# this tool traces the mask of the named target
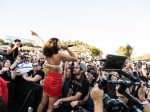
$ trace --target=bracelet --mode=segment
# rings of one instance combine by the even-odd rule
[[[64,102],[65,101],[65,97],[64,99],[63,97],[61,102]]]

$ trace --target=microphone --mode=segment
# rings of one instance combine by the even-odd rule
[[[106,59],[101,59],[98,61],[106,62]]]
[[[66,46],[68,47],[72,47],[76,45],[71,44],[69,45]]]

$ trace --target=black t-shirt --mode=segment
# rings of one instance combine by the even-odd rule
[[[12,53],[8,54],[6,54],[6,59],[10,60],[12,65],[12,63],[13,63],[18,55],[18,51],[19,53],[18,48],[16,48]]]
[[[11,79],[11,73],[9,71],[5,71],[5,72],[2,73],[4,74],[0,74],[0,78],[1,77],[6,81],[10,81]]]
[[[75,78],[73,79],[70,85],[70,87],[72,90],[72,96],[76,95],[77,92],[81,92],[82,94],[81,99],[83,99],[87,94],[89,90],[89,83],[86,77],[79,79]]]
[[[45,73],[41,70],[38,70],[38,71],[34,73],[33,69],[32,71],[31,69],[28,73],[27,71],[28,76],[36,77],[34,76],[39,75],[43,78],[41,79],[45,79],[44,78]],[[35,82],[39,84],[40,83],[40,79],[38,82]]]
[[[70,84],[72,80],[71,78],[67,78],[64,82],[63,86],[62,87],[61,97],[67,97],[67,92],[68,94]]]

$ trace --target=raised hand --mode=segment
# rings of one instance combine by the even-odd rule
[[[31,31],[31,35],[36,36],[40,36],[38,34],[33,31]]]
[[[66,50],[68,49],[68,47],[64,45],[61,45],[61,49]]]

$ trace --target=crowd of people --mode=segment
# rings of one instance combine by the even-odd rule
[[[21,52],[19,50],[21,46],[21,40],[17,39],[14,42],[14,44],[10,44],[7,49],[6,55],[2,56],[3,58],[0,59],[0,94],[2,103],[7,108],[0,107],[0,112],[6,112],[7,109],[8,99],[7,81],[14,80],[17,76],[21,77],[25,80],[41,85],[43,90],[41,101],[36,111],[39,112],[43,112],[46,107],[47,112],[110,112],[108,111],[117,112],[136,112],[137,109],[140,112],[150,112],[150,66],[149,64],[134,60],[127,60],[123,67],[123,71],[131,76],[138,77],[140,84],[133,84],[124,89],[123,91],[132,96],[131,98],[135,98],[138,103],[134,103],[131,99],[121,92],[120,93],[120,88],[123,86],[119,84],[121,82],[130,82],[130,79],[114,71],[103,71],[102,68],[104,62],[99,60],[99,58],[93,58],[76,56],[68,47],[61,44],[58,38],[51,38],[44,44],[42,52],[37,52],[31,51],[27,53]],[[110,81],[118,81],[118,84],[106,83],[101,88],[103,80]],[[106,102],[105,98],[111,98]]]

